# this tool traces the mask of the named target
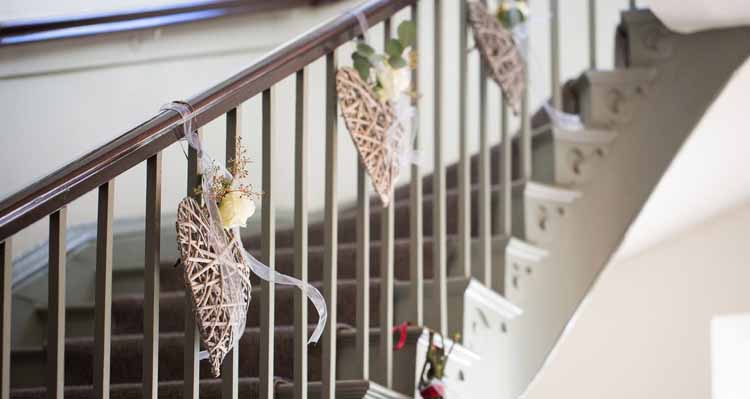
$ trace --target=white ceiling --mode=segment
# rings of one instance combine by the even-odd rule
[[[750,3],[746,0],[720,0],[716,1],[702,0],[648,0],[646,2],[653,12],[671,29],[679,32],[688,33],[702,30],[744,25],[750,25]]]

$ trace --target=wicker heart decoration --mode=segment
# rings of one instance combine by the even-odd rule
[[[228,230],[223,230],[229,244],[225,250],[232,254],[217,254],[210,242],[210,223],[207,217],[208,211],[189,196],[179,203],[176,226],[178,246],[183,267],[185,284],[190,290],[190,300],[202,340],[207,351],[212,373],[216,377],[220,376],[221,364],[225,356],[243,331],[235,331],[244,327],[251,296],[250,267],[245,263],[241,247],[237,237]]]
[[[345,123],[363,164],[371,178],[375,190],[379,195],[384,206],[389,206],[393,184],[399,173],[399,163],[396,159],[399,145],[405,134],[402,126],[397,124],[395,112],[391,106],[378,100],[371,88],[359,75],[357,71],[352,68],[345,67],[338,70],[336,80],[339,102]]]
[[[505,99],[514,113],[518,114],[525,86],[524,77],[524,60],[511,32],[505,29],[497,19],[489,13],[485,5],[477,1],[468,2],[468,22],[472,28],[476,44],[492,79],[501,87]]]

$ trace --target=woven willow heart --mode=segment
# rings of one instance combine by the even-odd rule
[[[399,144],[404,137],[404,130],[400,125],[390,128],[397,121],[392,107],[379,101],[368,84],[363,81],[356,70],[347,67],[338,69],[336,81],[340,107],[345,123],[363,164],[371,178],[373,186],[379,195],[384,206],[388,206],[391,198],[392,189],[399,172],[399,163],[394,161]]]
[[[220,366],[229,350],[243,331],[235,331],[238,324],[244,327],[245,319],[251,298],[250,269],[245,263],[242,251],[234,234],[224,229],[229,246],[226,250],[231,252],[230,258],[234,261],[230,264],[222,264],[216,260],[222,258],[210,244],[208,212],[205,207],[200,207],[196,201],[189,197],[182,200],[179,205],[176,224],[178,245],[181,261],[184,268],[184,281],[190,292],[190,301],[204,346],[207,350],[212,373],[216,377],[220,376]]]
[[[468,22],[472,28],[476,44],[489,71],[490,76],[502,89],[504,98],[514,113],[518,113],[522,99],[525,84],[524,79],[524,61],[511,32],[505,29],[495,17],[489,13],[485,5],[477,1],[468,2]]]

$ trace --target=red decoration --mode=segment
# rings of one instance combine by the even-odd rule
[[[433,379],[431,380],[429,385],[420,390],[420,394],[423,399],[441,399],[446,397],[446,389],[444,385],[441,381]]]
[[[409,322],[404,322],[399,325],[393,327],[392,332],[400,332],[399,339],[394,348],[396,350],[400,350],[405,346],[407,338],[407,333],[409,325]]]

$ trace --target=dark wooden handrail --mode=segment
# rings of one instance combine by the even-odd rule
[[[160,112],[155,116],[106,144],[12,195],[0,202],[0,241],[7,239],[22,229],[50,214],[142,162],[182,138],[181,121],[177,114],[170,112]],[[407,6],[415,4],[417,0],[370,0],[347,13],[339,16],[285,45],[234,76],[187,101],[195,109],[193,127],[197,129],[218,117],[362,33],[355,14],[362,13],[371,25],[375,25]]]
[[[0,46],[8,46],[53,40],[156,28],[164,26],[201,21],[222,17],[243,15],[267,11],[271,11],[303,6],[313,6],[341,0],[200,0],[192,2],[180,4],[81,15],[43,18],[0,22]]]

